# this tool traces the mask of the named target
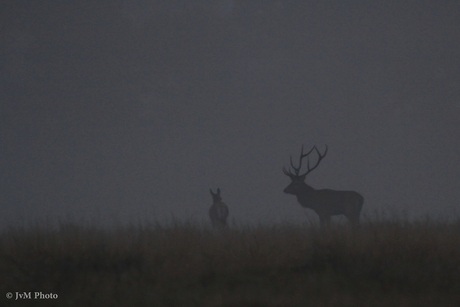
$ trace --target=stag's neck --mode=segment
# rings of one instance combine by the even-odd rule
[[[305,186],[301,192],[296,195],[298,201],[302,206],[312,208],[312,210],[315,206],[316,202],[317,190],[316,190],[310,186],[305,184]]]

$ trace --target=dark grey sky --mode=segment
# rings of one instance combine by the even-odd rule
[[[306,212],[293,197],[282,192],[290,180],[280,171],[292,155],[297,156],[301,146],[330,146],[328,155],[306,181],[316,188],[358,190],[365,198],[364,214],[390,208],[406,208],[412,214],[448,215],[458,211],[460,194],[460,3],[456,1],[247,1],[240,0],[34,1],[2,1],[0,17],[0,222],[4,225],[36,219],[71,219],[103,222],[137,220],[163,221],[174,215],[177,219],[206,220],[211,200],[209,188],[221,187],[223,199],[230,207],[231,215],[238,223],[290,221],[297,222],[307,219]]]

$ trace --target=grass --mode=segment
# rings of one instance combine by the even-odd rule
[[[169,226],[152,225],[125,227],[110,230],[66,224],[54,229],[46,227],[24,228],[11,228],[0,233],[0,305],[5,306],[434,306],[460,306],[460,221],[448,223],[427,220],[422,222],[392,221],[369,221],[355,229],[345,225],[333,225],[326,229],[288,224],[272,226],[236,227],[220,232],[196,225],[175,223]],[[33,297],[35,291],[58,294],[58,298],[49,300],[8,300],[4,295],[8,292],[31,292]]]

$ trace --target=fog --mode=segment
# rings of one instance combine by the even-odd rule
[[[208,210],[212,203],[209,190],[219,187],[230,210],[230,220],[238,224],[291,222],[298,223],[316,219],[316,215],[298,204],[295,197],[282,192],[291,180],[282,173],[282,166],[289,166],[289,157],[298,158],[302,144],[307,150],[315,145],[322,151],[328,146],[328,154],[305,181],[313,187],[358,191],[365,198],[363,214],[369,216],[378,212],[405,212],[411,216],[451,217],[458,213],[460,194],[460,19],[460,4],[456,1],[376,1],[372,2],[314,1],[149,0],[125,1],[10,1],[1,10],[0,46],[0,225],[19,225],[35,221],[72,221],[115,224],[144,221],[161,223],[172,220],[208,223]]]

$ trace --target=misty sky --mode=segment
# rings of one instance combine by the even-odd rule
[[[282,193],[291,180],[282,173],[282,166],[289,166],[289,155],[297,159],[302,143],[308,149],[316,144],[322,152],[326,143],[330,150],[319,166],[305,181],[313,187],[357,191],[364,196],[364,215],[383,210],[405,209],[412,215],[446,216],[460,213],[460,1],[304,1],[196,0],[32,1],[6,0],[0,5],[0,224],[7,225],[33,220],[71,220],[116,223],[131,221],[164,221],[172,218],[208,222],[207,212],[212,202],[209,189],[219,187],[236,223],[298,222],[317,217],[310,211],[300,207],[294,196]]]

